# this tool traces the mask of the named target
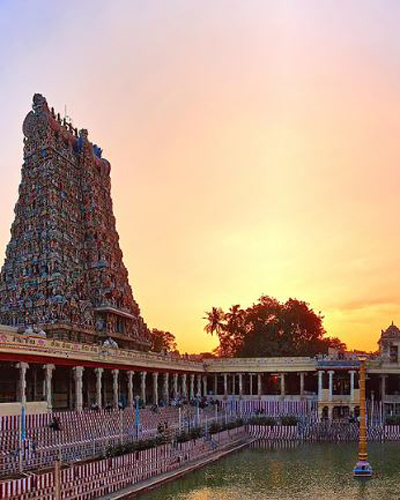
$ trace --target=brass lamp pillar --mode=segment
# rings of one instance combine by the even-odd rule
[[[366,358],[359,358],[360,364],[360,377],[359,381],[360,397],[360,416],[359,439],[359,452],[358,461],[353,471],[353,476],[359,478],[367,478],[372,476],[372,470],[370,465],[368,462],[367,446],[366,431],[366,392],[365,388],[366,376]]]

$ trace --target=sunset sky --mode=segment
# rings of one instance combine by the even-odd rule
[[[400,5],[397,1],[258,0],[182,0],[44,1],[0,0],[0,125],[1,143],[0,250],[5,251],[18,190],[22,160],[22,121],[30,109],[33,92],[43,93],[54,107],[63,114],[65,104],[76,128],[89,128],[89,138],[101,146],[112,165],[112,193],[120,240],[134,293],[149,326],[170,330],[176,335],[181,352],[205,351],[216,347],[216,340],[203,332],[205,312],[213,306],[249,305],[265,293],[283,300],[294,297],[308,301],[314,309],[323,313],[328,334],[338,336],[351,347],[374,350],[380,331],[393,320],[400,324]]]

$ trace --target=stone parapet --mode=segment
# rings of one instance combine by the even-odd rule
[[[104,364],[132,366],[143,368],[191,372],[203,372],[203,364],[197,361],[149,352],[145,352],[93,345],[94,344],[84,344],[54,340],[39,336],[4,332],[0,329],[0,359],[22,360],[26,357],[35,356],[64,359],[70,360],[76,364],[84,362],[94,363],[99,365]]]
[[[316,372],[317,362],[314,358],[306,357],[275,357],[273,358],[220,358],[207,360],[205,364],[206,370],[211,373],[237,373],[242,372],[247,373],[251,372],[255,373],[260,372]]]

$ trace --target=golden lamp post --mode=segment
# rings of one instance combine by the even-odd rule
[[[372,475],[372,470],[370,465],[368,462],[367,448],[366,431],[366,393],[365,389],[366,371],[366,357],[359,358],[360,364],[360,377],[359,381],[360,403],[359,449],[358,461],[353,471],[353,476],[356,478],[370,478]]]

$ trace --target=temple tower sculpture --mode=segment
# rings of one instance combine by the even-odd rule
[[[15,216],[0,278],[0,323],[18,327],[21,331],[44,330],[48,336],[60,339],[95,343],[111,336],[120,346],[147,350],[149,342],[149,331],[143,320],[129,284],[127,270],[123,263],[111,198],[110,163],[102,157],[102,149],[89,141],[86,129],[78,131],[50,109],[43,95],[34,94],[33,107],[23,122],[24,144],[24,160],[18,201],[15,207]]]

